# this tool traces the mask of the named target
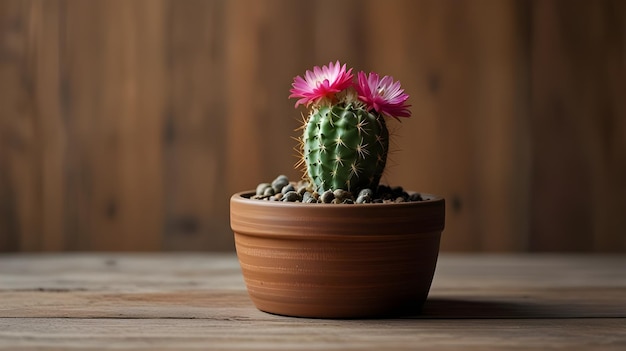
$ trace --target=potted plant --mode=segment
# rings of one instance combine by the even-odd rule
[[[361,72],[356,76],[337,61],[294,78],[290,98],[297,98],[296,106],[305,105],[310,111],[303,121],[302,134],[298,139],[301,159],[298,165],[304,168],[304,180],[297,183],[291,182],[284,176],[280,176],[270,183],[260,183],[257,189],[234,194],[230,201],[231,227],[234,233],[236,251],[250,298],[259,310],[281,315],[324,318],[350,318],[387,316],[419,309],[426,300],[435,269],[445,214],[444,199],[438,196],[405,191],[379,184],[387,159],[389,136],[385,118],[410,118],[408,96],[393,77]]]

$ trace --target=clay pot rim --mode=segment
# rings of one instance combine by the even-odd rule
[[[441,232],[445,225],[445,199],[437,196],[424,194],[427,199],[423,201],[396,203],[360,204],[328,204],[287,202],[250,199],[257,192],[250,190],[234,194],[231,198],[231,229],[237,233],[249,235],[311,239],[346,240],[350,237],[378,237],[385,241],[393,236],[418,235],[429,235],[434,232]]]
[[[397,207],[398,208],[430,206],[435,203],[444,202],[445,200],[442,196],[426,193],[420,193],[423,199],[422,201],[416,201],[396,203],[375,203],[353,204],[337,204],[315,203],[290,202],[278,201],[271,201],[255,199],[250,198],[256,194],[256,190],[248,190],[244,191],[238,192],[231,196],[231,201],[238,202],[244,204],[255,204],[259,206],[275,207],[279,208],[292,207],[296,206],[300,208],[322,208],[326,209],[329,208],[338,209],[344,207],[353,208],[357,207],[378,208],[383,208],[388,209]],[[407,191],[408,193],[412,193],[412,191]]]

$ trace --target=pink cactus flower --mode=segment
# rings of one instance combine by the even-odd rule
[[[295,107],[301,104],[308,106],[312,103],[317,104],[324,99],[328,99],[332,102],[335,94],[351,86],[353,77],[352,73],[352,68],[346,71],[346,65],[341,65],[338,60],[334,65],[331,61],[328,66],[319,67],[315,66],[312,72],[307,70],[303,78],[300,76],[295,77],[292,86],[290,98],[299,98],[295,105]]]
[[[355,85],[359,99],[368,106],[369,109],[373,109],[381,114],[393,117],[410,117],[412,112],[408,109],[411,106],[406,104],[406,100],[410,97],[401,88],[399,81],[394,82],[393,77],[385,76],[380,79],[378,74],[371,72],[368,77],[363,71],[358,73],[358,84]]]

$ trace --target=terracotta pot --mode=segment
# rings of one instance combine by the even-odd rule
[[[254,191],[237,193],[231,197],[230,219],[239,261],[250,298],[258,309],[275,314],[304,317],[333,318],[350,318],[387,316],[419,309],[425,301],[429,291],[437,260],[441,233],[444,227],[445,207],[444,198],[424,194],[425,201],[387,204],[310,204],[250,199]]]

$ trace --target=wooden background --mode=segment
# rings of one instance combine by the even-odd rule
[[[358,70],[375,71],[398,78],[411,96],[413,118],[392,126],[396,130],[395,149],[384,182],[415,190],[441,194],[447,198],[447,224],[441,248],[451,251],[626,251],[626,1],[491,0],[487,1],[362,1],[220,0],[210,1],[140,0],[0,0],[0,251],[115,250],[233,250],[228,221],[228,198],[234,192],[251,188],[282,173],[298,179],[292,147],[300,113],[287,98],[292,78],[313,67],[339,59]]]

